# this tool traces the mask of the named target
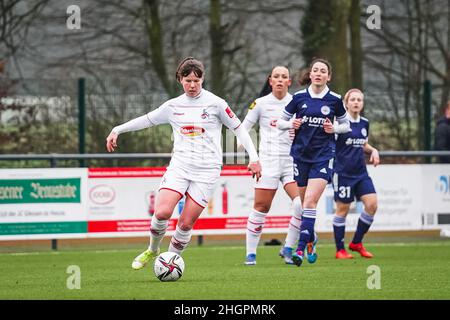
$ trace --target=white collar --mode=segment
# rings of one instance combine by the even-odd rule
[[[281,99],[280,99],[273,94],[273,92],[272,92],[268,95],[271,95],[272,99],[273,99],[277,101],[283,101],[288,97],[289,93],[288,91],[285,96]]]
[[[322,99],[329,91],[327,84],[324,88],[319,94],[314,93],[312,89],[312,85],[311,84],[308,88],[308,92],[312,99],[313,98],[317,98]]]
[[[359,123],[361,118],[359,114],[355,120],[349,113],[347,113],[349,121],[353,123]]]

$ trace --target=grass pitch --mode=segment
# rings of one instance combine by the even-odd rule
[[[188,248],[183,255],[186,265],[184,275],[176,282],[161,282],[153,275],[152,264],[137,272],[131,269],[131,261],[143,248],[115,250],[78,250],[51,252],[11,253],[0,254],[0,299],[98,299],[207,300],[293,300],[316,299],[450,299],[450,241],[428,241],[419,243],[367,243],[366,247],[376,255],[374,259],[364,259],[354,254],[353,260],[336,260],[334,256],[335,248],[331,243],[318,245],[318,262],[309,265],[306,259],[301,267],[284,264],[278,256],[279,246],[261,246],[258,250],[257,266],[243,266],[245,251],[244,246],[204,246]],[[72,274],[67,272],[70,265],[78,266],[80,270],[80,289],[68,289],[67,283]],[[378,266],[380,273],[380,288],[368,289],[368,282],[373,284],[371,266]]]

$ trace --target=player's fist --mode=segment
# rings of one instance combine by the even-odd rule
[[[118,134],[112,131],[111,132],[106,139],[106,147],[108,151],[109,152],[113,152],[117,146],[117,142]]]
[[[323,127],[325,132],[329,134],[333,134],[334,132],[334,128],[333,124],[328,117],[327,119],[326,117]]]
[[[292,128],[296,130],[298,130],[300,127],[302,123],[302,119],[301,118],[297,118],[293,120],[292,124]]]
[[[250,162],[247,168],[248,168],[248,172],[249,170],[255,178],[256,175],[256,179],[258,182],[261,176],[261,166],[259,161],[254,161],[256,162]]]

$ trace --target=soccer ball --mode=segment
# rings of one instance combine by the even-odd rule
[[[182,275],[184,271],[185,265],[183,258],[179,255],[173,252],[164,252],[159,255],[155,260],[154,267],[154,272],[157,278],[161,281],[175,281],[179,279]]]

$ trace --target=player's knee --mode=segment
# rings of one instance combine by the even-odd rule
[[[166,206],[162,206],[155,209],[155,215],[158,220],[169,220],[173,212],[173,208],[172,210]]]
[[[377,203],[375,202],[370,202],[372,203],[368,203],[365,207],[365,210],[368,214],[373,215],[376,213],[377,209]]]
[[[265,213],[269,212],[271,205],[268,203],[262,202],[262,201],[260,202],[255,202],[254,209],[259,212]]]

